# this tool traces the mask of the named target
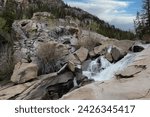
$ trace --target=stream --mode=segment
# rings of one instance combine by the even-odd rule
[[[102,56],[92,61],[89,65],[87,71],[83,71],[83,75],[87,76],[90,79],[94,79],[96,81],[100,81],[109,80],[113,78],[117,72],[122,70],[126,68],[130,63],[132,63],[136,55],[136,53],[130,53],[128,54],[123,58],[119,61],[115,63],[111,63],[106,59]],[[100,64],[100,66],[97,62],[99,58],[101,62]]]

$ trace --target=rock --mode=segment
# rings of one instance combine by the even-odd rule
[[[85,61],[86,60],[88,56],[88,51],[89,53],[88,49],[87,49],[83,47],[82,47],[75,52],[75,53],[81,62]]]
[[[149,58],[150,60],[149,52],[150,54],[150,48],[148,48],[139,53],[135,57],[133,62],[129,64],[127,68],[120,72],[119,74],[121,74],[124,76],[130,76],[130,78],[125,78],[117,79],[115,78],[111,80],[107,81],[98,82],[92,83],[90,84],[77,89],[63,96],[61,99],[65,99],[70,100],[70,99],[89,100],[123,100],[146,99],[150,99],[150,93],[149,95],[150,85],[150,63]],[[131,69],[132,71],[132,72],[130,71]]]
[[[88,68],[92,60],[91,59],[84,61],[82,64],[82,71],[87,71]]]
[[[36,64],[30,63],[22,63],[20,62],[16,64],[14,70],[13,75],[11,77],[11,81],[15,83],[23,83],[34,79],[38,77],[37,76],[38,68]]]
[[[23,60],[22,58],[21,63],[28,63],[28,60],[24,59]]]
[[[94,53],[97,55],[105,55],[107,52],[108,45],[101,45],[94,48]]]
[[[140,52],[144,50],[144,47],[143,47],[139,45],[134,45],[131,47],[131,51],[134,52]]]
[[[34,82],[29,83],[21,84],[17,85],[8,87],[2,90],[0,90],[0,100],[6,100],[11,99],[15,99],[16,96],[22,93],[29,87],[32,85],[33,85]]]
[[[92,58],[96,56],[96,55],[93,50],[89,52],[89,56]]]
[[[135,66],[130,66],[126,68],[128,69],[125,69],[119,74],[116,73],[117,78],[130,78],[135,77],[133,76],[141,72],[146,69],[146,65],[141,65],[137,66],[139,65],[133,65]]]
[[[97,42],[95,43],[97,46],[100,45],[105,41],[109,39],[109,38],[97,33],[93,32],[89,32],[89,30],[82,30],[79,38],[82,40],[87,39],[85,40],[90,40],[87,38],[91,38],[94,42]]]
[[[107,53],[105,56],[105,57],[109,62],[113,62],[113,59],[111,53]]]
[[[131,49],[132,45],[136,42],[129,40],[122,40],[112,39],[108,39],[104,41],[103,40],[102,45],[107,45],[107,49],[109,46],[114,46],[119,48],[125,52],[126,53],[128,53],[130,47]]]
[[[114,61],[118,61],[121,57],[121,54],[118,48],[115,47],[114,49],[113,47],[111,53]]]
[[[53,15],[48,12],[36,12],[35,14],[34,12],[32,19],[35,20],[39,20],[44,19],[42,20],[47,19],[51,17],[55,17]]]
[[[51,73],[43,75],[38,76],[38,79],[43,79],[41,80],[46,79],[59,75],[58,74],[57,72],[56,72],[52,73]]]
[[[68,63],[68,68],[73,72],[74,72],[76,67],[75,63],[74,63],[70,61]]]
[[[74,27],[75,26],[68,26],[66,27],[67,29],[70,33],[72,35],[76,34],[76,36],[79,32],[79,29]]]
[[[128,52],[130,47],[132,47],[132,45],[136,42],[129,40],[118,40],[114,42],[113,45],[119,48],[125,52],[126,54]]]
[[[79,66],[76,66],[74,73],[74,74],[76,78],[77,84],[79,84],[84,78],[83,73],[82,75],[82,70],[81,65],[77,65]]]
[[[111,51],[111,54],[114,62],[115,61],[116,62],[117,61],[126,55],[126,53],[124,51],[117,47],[113,47]]]
[[[71,45],[76,47],[78,44],[78,39],[76,38],[72,38],[70,41]]]
[[[73,88],[73,79],[74,77],[72,73],[70,72],[66,72],[62,74],[61,75],[48,78],[43,80],[39,80],[37,83],[30,87],[27,91],[20,95],[17,99],[21,99],[28,100],[26,99],[33,100],[37,99],[40,100],[48,99],[46,100],[53,99],[57,99],[59,98],[66,93],[71,89]]]
[[[87,48],[90,51],[93,50],[95,46],[95,47],[101,45],[98,41],[97,39],[93,39],[93,37],[90,36],[90,33],[89,36],[86,37],[86,36],[84,36],[79,38],[79,47],[84,47],[84,48]],[[91,33],[91,32],[90,32]]]
[[[93,79],[89,79],[85,77],[84,78],[80,84],[79,85],[79,86],[83,86],[93,83],[95,81]]]
[[[81,64],[81,62],[74,56],[76,55],[70,54],[68,58],[68,65],[69,69],[73,72],[75,71],[75,68],[76,66]]]
[[[70,54],[68,58],[68,61],[70,61],[76,64],[80,64],[81,62],[76,58],[74,54]]]
[[[32,20],[23,20],[19,22],[18,22],[21,28],[22,29],[26,32],[30,32],[35,31],[38,29],[37,24],[37,22]]]
[[[22,60],[22,59],[26,58],[26,55],[19,50],[16,50],[13,55],[14,61],[15,65],[16,64]]]

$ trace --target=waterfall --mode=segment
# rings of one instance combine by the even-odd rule
[[[98,59],[95,60],[90,63],[88,68],[87,71],[83,71],[83,75],[87,76],[89,79],[93,79],[97,81],[109,80],[110,79],[114,77],[114,76],[117,72],[122,70],[127,67],[128,64],[132,63],[132,61],[133,61],[136,54],[134,54],[136,53],[128,54],[122,59],[116,63],[112,64],[114,63],[111,63],[106,59],[102,56],[100,58],[101,64],[99,67],[97,61]]]
[[[75,76],[73,80],[74,87],[78,86],[77,81]]]

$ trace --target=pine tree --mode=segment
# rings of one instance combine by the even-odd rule
[[[134,19],[135,30],[137,37],[141,39],[145,34],[150,34],[150,0],[143,0],[143,4],[141,13],[139,12],[137,12],[137,16],[135,20]]]
[[[144,0],[143,3],[143,8],[142,15],[142,19],[144,22],[145,27],[148,28],[150,27],[150,0]]]

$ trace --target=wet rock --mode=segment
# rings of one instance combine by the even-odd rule
[[[15,83],[23,83],[34,79],[37,78],[38,68],[36,64],[30,63],[22,63],[20,62],[16,64],[14,70],[13,75],[11,77],[11,81]]]
[[[126,77],[130,77],[131,78],[125,78],[117,79],[115,78],[111,80],[107,81],[99,82],[95,82],[77,89],[72,92],[68,93],[68,94],[63,96],[61,99],[72,99],[95,100],[95,99],[100,100],[123,100],[143,99],[150,99],[150,93],[149,95],[150,87],[150,63],[149,58],[150,60],[149,52],[150,54],[150,48],[148,48],[139,53],[135,57],[133,62],[129,64],[125,70],[119,72],[119,74],[121,74]]]
[[[114,61],[118,61],[121,57],[121,54],[118,48],[115,47],[114,49],[113,47],[111,53]]]
[[[78,57],[81,62],[85,61],[86,60],[88,56],[88,51],[89,53],[88,49],[87,49],[83,47],[82,47],[75,52],[75,53],[77,57]]]
[[[85,77],[79,85],[80,86],[84,86],[92,83],[95,82],[94,79],[89,79]]]
[[[84,77],[82,73],[82,70],[81,65],[77,65],[79,66],[76,66],[74,74],[76,79],[78,85],[84,78]]]
[[[116,62],[117,61],[124,57],[126,54],[126,52],[125,52],[119,48],[117,47],[113,47],[111,51],[111,54],[114,62],[115,61]]]
[[[113,58],[111,54],[112,53],[107,53],[105,56],[105,57],[109,62],[113,62]]]
[[[143,47],[139,45],[133,45],[131,49],[132,52],[140,52],[144,50],[144,47]]]
[[[89,60],[84,61],[82,64],[82,71],[87,71],[88,68],[92,60],[89,59]]]

